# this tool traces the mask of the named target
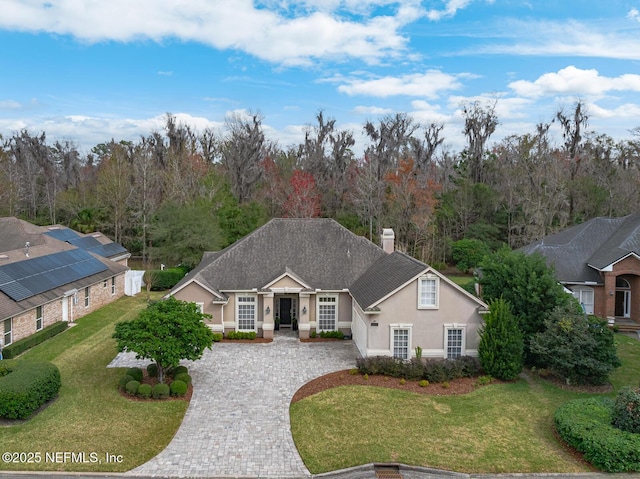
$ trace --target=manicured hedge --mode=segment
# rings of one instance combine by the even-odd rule
[[[255,340],[257,336],[256,332],[252,331],[253,332],[231,331],[225,334],[226,339],[235,340]]]
[[[31,415],[41,406],[48,401],[56,397],[61,386],[60,372],[54,364],[44,361],[28,361],[4,360],[0,363],[0,369],[8,373],[0,377],[0,417],[11,419],[26,419]]]
[[[69,323],[65,321],[60,321],[49,326],[25,338],[15,342],[10,345],[3,348],[2,352],[4,359],[11,359],[16,357],[25,351],[41,343],[67,329]]]
[[[481,370],[479,362],[477,358],[466,356],[450,360],[435,359],[421,360],[414,358],[408,361],[386,356],[374,356],[376,357],[361,358],[357,359],[357,366],[360,373],[371,375],[376,374],[411,380],[426,380],[432,383],[440,383],[463,377],[474,377],[480,374]]]
[[[153,270],[152,274],[154,279],[151,290],[156,291],[160,291],[173,288],[187,273],[189,269],[182,267],[176,267],[163,270]]]
[[[623,472],[640,471],[640,435],[620,430],[612,426],[612,417],[614,404],[612,400],[605,398],[590,398],[571,401],[557,409],[554,415],[556,430],[565,442],[584,454],[584,458],[597,468],[607,472]]]

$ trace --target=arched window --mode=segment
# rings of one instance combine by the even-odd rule
[[[630,285],[629,282],[625,279],[621,277],[616,277],[616,288],[621,289],[630,289]]]

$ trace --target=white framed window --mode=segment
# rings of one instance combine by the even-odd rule
[[[594,314],[594,292],[593,288],[586,286],[576,286],[572,288],[572,292],[573,296],[577,298],[586,314]]]
[[[203,314],[204,312],[204,302],[195,302],[196,307],[199,313]]]
[[[453,326],[445,326],[445,343],[444,347],[446,359],[454,359],[464,355],[465,347],[465,332],[463,327]]]
[[[103,282],[103,288],[107,288],[108,284],[108,280],[106,278]]]
[[[36,308],[36,330],[38,331],[42,329],[43,329],[43,306],[39,306],[37,307]]]
[[[111,280],[111,294],[114,295],[116,294],[116,281],[115,277],[112,277]]]
[[[240,331],[256,331],[256,323],[257,297],[254,295],[244,295],[236,297],[236,306],[237,328]]]
[[[4,324],[2,329],[0,330],[3,334],[2,340],[2,346],[5,347],[11,344],[12,344],[12,318],[9,318],[3,321]]]
[[[391,325],[391,350],[394,358],[406,360],[410,359],[411,355],[411,327],[399,325]]]
[[[429,274],[418,279],[418,309],[437,309],[439,301],[439,278],[435,275]]]
[[[333,331],[337,330],[338,306],[338,295],[319,295],[317,298],[317,325],[316,329],[319,331]]]
[[[77,305],[79,300],[79,296],[77,291],[76,291],[73,296],[73,305]]]
[[[84,304],[85,308],[90,306],[90,287],[85,287],[84,292]]]

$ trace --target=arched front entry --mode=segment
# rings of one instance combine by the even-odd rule
[[[615,317],[631,318],[631,286],[628,280],[620,276],[616,278],[615,305]]]

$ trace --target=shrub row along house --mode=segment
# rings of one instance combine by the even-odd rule
[[[99,233],[83,235],[63,226],[39,227],[14,217],[0,218],[0,343],[6,347],[59,321],[71,322],[123,296],[125,287],[125,274],[128,270],[127,261],[130,256],[126,249]]]
[[[430,267],[394,249],[394,232],[385,228],[382,237],[382,248],[346,229],[332,219],[275,219],[221,251],[205,253],[200,264],[173,288],[167,295],[197,303],[203,312],[212,316],[208,323],[215,332],[246,331],[271,339],[278,324],[281,329],[298,327],[300,339],[308,338],[312,332],[339,331],[351,335],[362,357],[384,355],[407,359],[414,355],[414,347],[421,346],[425,357],[453,358],[464,355],[477,355],[478,331],[487,305],[462,289]]]
[[[521,249],[526,254],[538,253],[544,256],[549,264],[554,266],[557,279],[563,285],[580,301],[586,313],[610,319],[626,324],[629,329],[640,330],[640,214],[635,214],[620,218],[598,217],[544,238]]]

